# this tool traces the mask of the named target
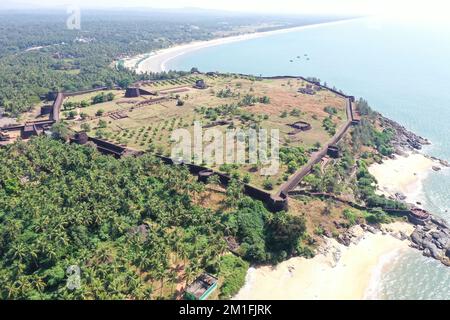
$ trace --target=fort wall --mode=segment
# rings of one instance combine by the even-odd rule
[[[336,201],[347,205],[358,210],[371,212],[375,209],[347,200],[343,199],[333,194],[317,192],[310,192],[303,190],[296,190],[288,193],[292,196],[298,195],[302,195],[314,197],[319,197]],[[419,217],[414,213],[414,209],[402,209],[386,208],[381,209],[388,214],[394,216],[407,217],[410,222],[417,225],[424,225],[427,220],[431,219],[429,215],[423,218]]]
[[[326,156],[329,146],[334,145],[342,138],[354,121],[353,115],[352,104],[355,100],[354,96],[349,96],[334,89],[321,85],[320,83],[311,81],[303,77],[293,76],[276,76],[274,77],[264,77],[261,79],[299,79],[319,88],[328,90],[346,99],[347,101],[346,109],[347,121],[344,125],[319,152],[315,153],[308,163],[290,178],[280,189],[275,195],[271,193],[252,186],[248,184],[244,184],[244,192],[249,196],[265,203],[268,208],[272,211],[279,211],[286,210],[288,206],[288,195],[301,181],[304,177],[310,173],[314,165],[318,163]],[[47,124],[51,124],[60,121],[60,117],[61,107],[65,98],[99,91],[107,90],[106,86],[87,90],[72,92],[58,92],[52,106],[52,110]],[[136,155],[140,154],[127,148],[102,140],[90,137],[87,139],[95,144],[100,152],[112,155],[118,158],[129,154]],[[190,172],[198,176],[201,181],[214,174],[219,176],[221,182],[225,185],[229,184],[231,179],[229,176],[219,172],[215,172],[207,168],[193,164],[185,164],[189,167]],[[156,156],[167,164],[173,164],[172,159],[162,156]],[[8,128],[5,130],[24,130],[26,124]],[[152,104],[165,98],[160,98],[149,101],[142,102],[142,105]],[[39,125],[33,124],[34,129]],[[150,91],[143,94],[152,94]],[[248,75],[240,75],[248,78]]]

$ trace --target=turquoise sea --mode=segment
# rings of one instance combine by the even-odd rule
[[[194,66],[203,71],[233,72],[260,75],[291,75],[314,76],[350,94],[367,99],[373,108],[432,141],[432,146],[425,148],[426,153],[450,161],[450,26],[394,21],[376,18],[366,18],[333,25],[327,25],[207,48],[183,55],[167,63],[169,69],[188,70]],[[381,274],[381,279],[376,290],[376,298],[385,299],[450,299],[450,269],[433,260],[422,257],[417,251],[396,257],[387,270]],[[450,169],[437,173],[431,173],[424,182],[420,198],[426,208],[450,222]],[[310,59],[306,60],[305,53]]]

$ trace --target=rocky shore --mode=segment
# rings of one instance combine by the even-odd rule
[[[394,147],[396,154],[403,155],[405,152],[405,150],[421,150],[423,146],[431,144],[429,140],[418,135],[408,130],[403,126],[398,123],[379,114],[380,123],[383,128],[389,128],[393,129],[396,133],[393,139],[392,143]]]
[[[410,234],[394,233],[392,235],[401,239],[408,239],[412,248],[422,251],[424,256],[433,258],[440,261],[446,266],[450,266],[450,227],[448,223],[441,218],[431,215],[428,220],[416,225],[414,231]],[[404,159],[419,152],[423,146],[431,144],[429,140],[418,135],[408,130],[403,126],[394,121],[379,114],[380,123],[383,128],[395,130],[395,135],[392,142],[396,155],[401,156],[398,158],[393,155],[390,159]],[[404,201],[411,202],[402,190],[401,183],[392,183],[396,186],[391,186],[383,177],[382,172],[387,173],[389,165],[387,167],[372,171],[377,179],[382,182],[379,188],[389,190],[390,198],[400,201]],[[422,155],[426,158],[432,160],[431,169],[435,171],[439,171],[446,167],[450,167],[450,162],[430,156]],[[340,242],[348,246],[350,235],[343,235]],[[406,175],[409,168],[404,168],[403,174]],[[422,204],[417,202],[411,205],[412,207]],[[367,231],[374,231],[373,227],[369,227]],[[381,228],[380,232],[389,233]],[[413,176],[418,176],[415,170]],[[390,182],[394,181],[391,175]],[[420,169],[414,167],[413,170]],[[394,193],[393,189],[398,189]],[[410,165],[415,164],[411,161]]]
[[[446,266],[450,266],[450,226],[442,219],[437,217],[431,216],[431,219],[422,226],[418,225],[410,237],[411,243],[411,247],[422,251],[424,256],[433,258],[440,261]]]
[[[430,168],[431,169],[436,172],[440,171],[444,168],[450,168],[450,164],[448,161],[424,154],[419,152],[424,146],[432,144],[429,140],[414,133],[408,130],[403,126],[393,120],[385,117],[378,113],[378,116],[381,127],[394,130],[395,134],[391,142],[395,152],[387,158],[394,160],[398,159],[398,157],[409,157],[413,155],[419,154],[433,162]],[[403,192],[397,192],[389,197],[399,201],[405,201],[406,197]]]
[[[414,151],[421,150],[423,146],[432,144],[429,140],[414,133],[408,130],[403,126],[396,122],[379,114],[380,123],[383,128],[389,128],[393,129],[396,133],[392,141],[393,147],[394,145],[395,154],[404,156],[409,151]],[[427,157],[434,161],[438,162],[442,166],[446,167],[450,167],[450,163],[448,161],[425,155]],[[433,169],[435,172],[441,170],[440,166],[434,166]]]
[[[410,131],[400,124],[390,119],[378,114],[380,125],[384,128],[389,128],[395,130],[395,136],[393,137],[392,144],[397,155],[404,156],[410,151],[416,152],[421,149],[426,145],[430,145],[431,143],[429,140],[414,133]],[[435,157],[424,155],[428,158],[438,163],[444,167],[450,167],[450,163],[448,161],[440,159]],[[434,171],[440,171],[442,168],[436,165],[432,167]]]
[[[391,225],[383,225],[375,226],[363,224],[354,226],[345,233],[341,234],[337,239],[339,243],[347,247],[353,244],[357,244],[364,236],[366,232],[374,234],[390,235],[399,240],[403,241],[408,240],[410,247],[422,251],[424,256],[433,258],[440,261],[446,266],[450,266],[450,228],[444,220],[436,217],[431,216],[430,220],[423,225],[416,225],[410,224],[411,230],[404,229],[392,228]],[[320,254],[330,253],[330,248],[326,246],[318,250]],[[339,259],[339,252],[331,251],[336,263]]]
[[[367,299],[367,292],[373,281],[378,282],[376,275],[377,270],[390,262],[390,257],[394,257],[403,251],[413,250],[406,239],[402,241],[394,236],[383,235],[381,230],[364,225],[356,225],[349,229],[350,242],[347,246],[338,242],[333,238],[324,237],[324,242],[317,250],[315,257],[308,259],[301,257],[292,258],[274,266],[264,266],[252,267],[248,272],[245,285],[233,299],[239,300],[278,299],[309,299],[315,299],[352,300]],[[413,230],[413,225],[403,222],[397,222],[380,227],[392,230],[392,234],[399,233],[410,234]]]
[[[386,235],[390,235],[397,239],[402,241],[407,240],[411,240],[410,235],[415,226],[411,225],[410,229],[406,230],[405,228],[400,229],[396,228],[388,227],[390,225],[372,225],[362,224],[360,225],[356,225],[350,228],[347,232],[340,235],[337,239],[338,242],[343,245],[348,247],[352,244],[357,244],[363,238],[365,233],[379,234]]]

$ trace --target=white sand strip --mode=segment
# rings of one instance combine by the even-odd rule
[[[436,162],[420,153],[409,153],[408,156],[397,156],[396,159],[392,159],[384,160],[382,164],[374,164],[369,167],[369,172],[377,179],[380,193],[389,196],[393,196],[397,193],[401,193],[406,197],[406,202],[415,202],[422,189],[422,185],[423,181],[432,170],[433,166],[441,167],[438,162]]]
[[[329,240],[331,248],[330,252],[340,252],[340,258],[336,264],[335,260],[336,254],[320,254],[312,259],[298,258],[293,258],[274,267],[267,266],[250,269],[246,284],[236,296],[236,300],[253,299],[259,300],[264,299],[286,300],[321,299],[356,300],[367,298],[367,291],[370,286],[373,291],[374,283],[380,266],[389,263],[388,258],[397,255],[403,250],[414,250],[408,247],[408,242],[399,240],[389,235],[366,233],[360,242],[346,247],[333,240]],[[405,223],[397,223],[386,226],[395,231],[403,230],[406,234],[412,232],[412,225]]]
[[[136,70],[137,73],[156,72],[167,71],[167,63],[173,59],[182,55],[201,49],[214,46],[257,38],[307,29],[339,24],[351,21],[355,19],[351,19],[347,20],[343,20],[302,26],[271,31],[246,34],[215,39],[207,41],[199,41],[187,43],[164,49],[148,54],[143,54],[123,60],[125,67]],[[147,55],[149,57],[144,59]]]

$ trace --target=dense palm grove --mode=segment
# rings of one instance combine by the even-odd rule
[[[18,142],[0,150],[0,299],[52,299],[56,298],[111,299],[173,298],[178,284],[192,281],[197,275],[205,270],[224,277],[222,297],[229,297],[241,287],[248,264],[238,257],[230,256],[223,236],[233,236],[242,243],[240,251],[242,257],[251,262],[276,261],[297,253],[299,242],[304,232],[303,220],[283,213],[275,216],[267,211],[262,204],[242,195],[239,183],[235,182],[227,189],[226,208],[216,211],[195,205],[195,200],[204,190],[206,186],[195,181],[186,168],[166,166],[151,156],[118,160],[100,154],[90,146],[69,145],[42,136],[29,142]],[[81,268],[81,287],[70,291],[66,286],[68,278],[67,268],[73,264]],[[180,264],[183,276],[180,280]],[[234,272],[234,268],[240,271],[239,275]]]
[[[51,90],[60,90],[71,91],[91,88],[95,86],[108,86],[119,85],[124,87],[137,80],[170,77],[174,75],[160,74],[138,75],[119,66],[114,66],[113,61],[125,56],[143,53],[181,43],[197,40],[206,40],[226,34],[231,34],[240,27],[268,23],[279,27],[303,24],[328,19],[315,17],[291,18],[283,18],[252,16],[232,16],[221,14],[208,15],[188,11],[184,13],[167,11],[159,12],[99,12],[81,11],[81,30],[69,30],[66,26],[67,15],[63,12],[50,11],[38,13],[0,13],[0,105],[14,115],[29,109],[32,104],[39,101],[39,96]]]

